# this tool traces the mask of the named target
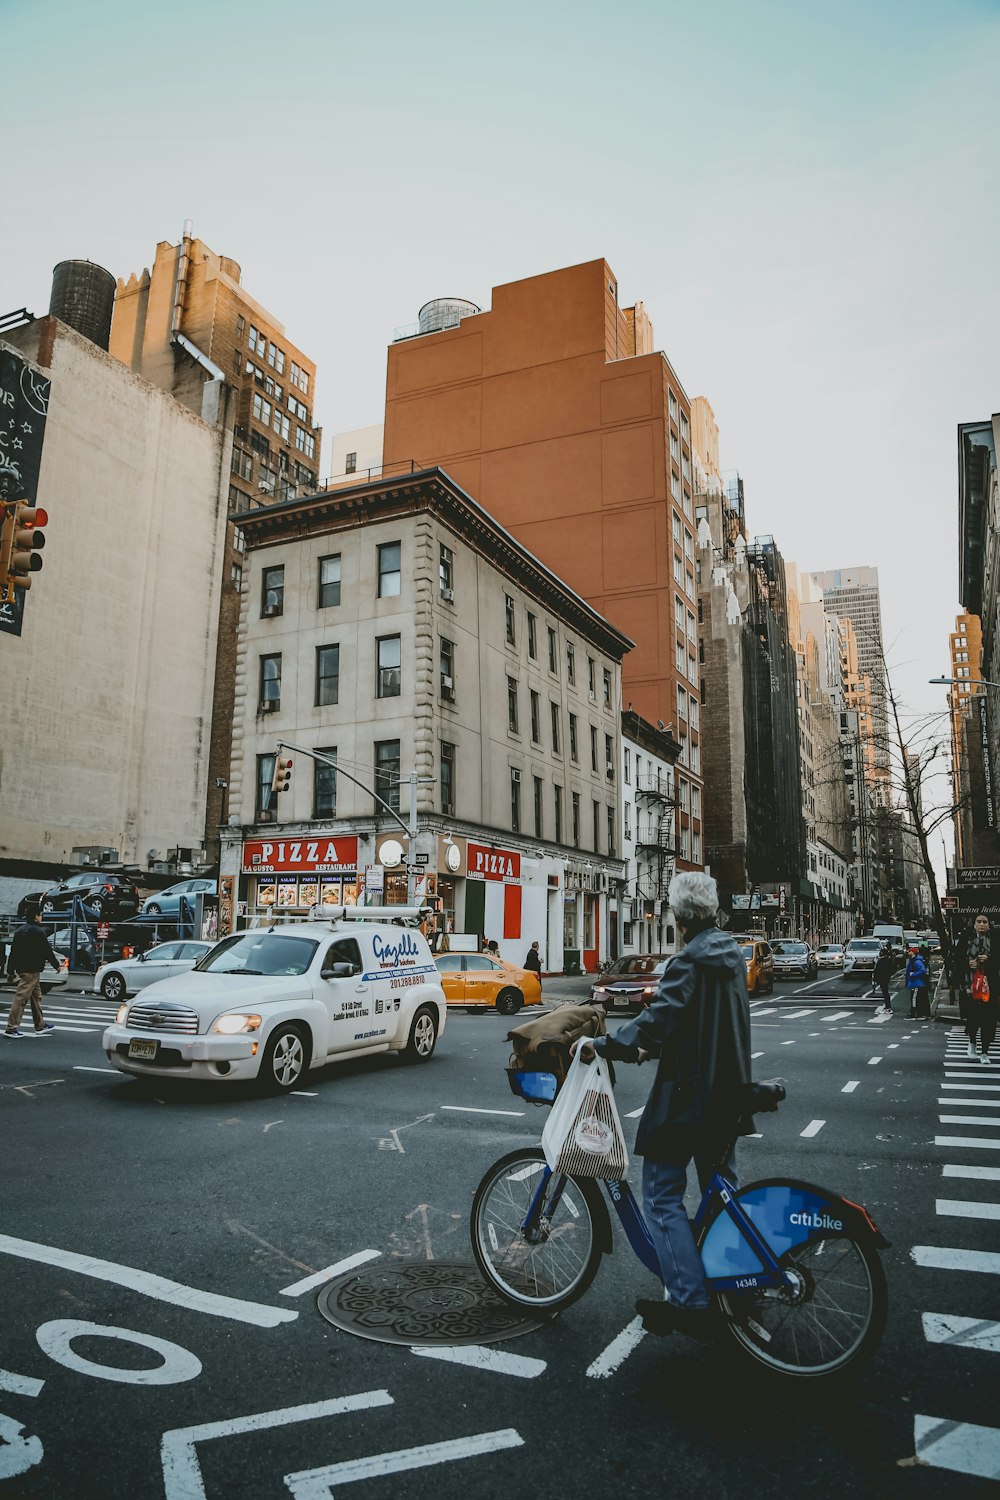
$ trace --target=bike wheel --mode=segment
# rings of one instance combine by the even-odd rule
[[[783,1255],[779,1263],[797,1279],[795,1288],[764,1289],[749,1295],[720,1294],[717,1301],[730,1333],[745,1352],[772,1371],[787,1376],[812,1378],[839,1375],[868,1357],[881,1339],[887,1317],[888,1295],[884,1272],[876,1249],[866,1241],[838,1235],[815,1239]]]
[[[596,1274],[602,1252],[594,1204],[597,1185],[551,1174],[547,1182],[538,1229],[525,1234],[522,1227],[546,1166],[543,1151],[529,1147],[509,1154],[492,1164],[480,1183],[473,1200],[470,1225],[473,1250],[481,1273],[503,1298],[520,1307],[550,1312],[568,1306],[585,1292]],[[560,1182],[564,1184],[549,1218],[545,1212],[556,1196]]]

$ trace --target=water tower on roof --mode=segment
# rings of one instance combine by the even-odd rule
[[[478,314],[483,310],[469,300],[453,297],[433,299],[422,306],[418,314],[419,335],[433,333],[457,326],[462,318]]]

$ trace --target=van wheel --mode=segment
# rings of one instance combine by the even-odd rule
[[[284,1023],[276,1027],[267,1043],[258,1074],[262,1086],[267,1092],[282,1094],[290,1092],[302,1080],[307,1068],[307,1043],[302,1031],[298,1026]]]
[[[432,1057],[436,1044],[438,1029],[437,1017],[431,1008],[426,1006],[419,1009],[413,1019],[408,1043],[405,1050],[405,1057],[412,1062],[426,1062]]]
[[[516,1014],[523,1005],[523,997],[518,990],[511,988],[501,992],[496,1001],[496,1009],[500,1015],[508,1016]]]

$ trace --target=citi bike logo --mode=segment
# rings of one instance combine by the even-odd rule
[[[808,1228],[841,1231],[844,1226],[842,1221],[825,1212],[821,1213],[807,1210],[796,1213],[792,1213],[789,1217],[789,1222],[794,1225]]]

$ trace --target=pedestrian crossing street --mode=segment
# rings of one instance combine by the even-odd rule
[[[936,1216],[946,1227],[947,1245],[915,1245],[909,1253],[917,1269],[949,1271],[949,1305],[921,1312],[923,1334],[928,1344],[956,1349],[977,1362],[983,1353],[1000,1353],[1000,1323],[977,1316],[984,1300],[984,1276],[1000,1277],[1000,1253],[971,1248],[968,1241],[977,1225],[1000,1222],[1000,1041],[990,1048],[990,1066],[968,1055],[968,1043],[963,1028],[956,1026],[947,1035],[944,1069],[938,1100],[939,1124],[950,1129],[934,1137],[934,1149],[941,1166],[941,1195],[935,1201]],[[914,1415],[914,1449],[918,1462],[947,1471],[1000,1481],[1000,1426],[985,1426],[959,1420],[959,1410],[950,1411],[944,1381],[936,1413]],[[998,1372],[985,1369],[981,1378],[995,1389]],[[996,1284],[991,1283],[985,1293],[989,1297]]]
[[[43,998],[42,1006],[45,1020],[53,1025],[56,1032],[74,1033],[84,1035],[91,1033],[100,1034],[116,1017],[118,1006],[104,1000],[99,995],[57,998],[56,993],[51,992]],[[25,1014],[20,1028],[26,1038],[35,1038],[30,1009]],[[12,995],[8,995],[0,999],[0,1005],[4,1006],[2,1019],[5,1026]]]

